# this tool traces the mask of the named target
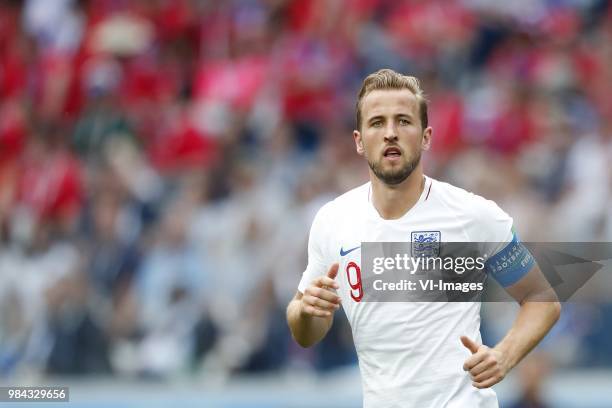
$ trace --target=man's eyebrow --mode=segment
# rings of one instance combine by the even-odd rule
[[[378,114],[366,120],[366,123],[370,123],[376,120],[385,120],[385,116],[383,115]],[[410,113],[399,113],[394,115],[395,118],[405,118],[412,119],[413,117],[414,116]]]
[[[371,121],[383,119],[384,121],[384,116],[382,115],[378,115],[374,116],[368,119],[367,122],[368,123],[373,122]]]

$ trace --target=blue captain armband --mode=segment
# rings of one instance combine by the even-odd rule
[[[516,283],[528,273],[532,269],[535,264],[535,260],[533,256],[518,238],[517,234],[513,233],[512,241],[507,244],[504,248],[490,258],[485,264],[486,271],[504,287],[510,286]]]

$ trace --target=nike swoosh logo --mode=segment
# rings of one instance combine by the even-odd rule
[[[348,251],[343,251],[342,246],[340,250],[340,255],[341,257],[345,256],[351,252],[355,250],[360,248],[362,246],[360,245],[353,248],[346,250]]]

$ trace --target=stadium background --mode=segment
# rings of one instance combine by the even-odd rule
[[[612,241],[612,2],[603,0],[440,1],[338,0],[133,1],[121,0],[7,0],[0,3],[0,382],[5,385],[50,384],[71,385],[72,407],[359,407],[361,387],[350,332],[342,312],[323,344],[305,351],[291,341],[283,313],[306,263],[307,234],[314,212],[328,199],[367,180],[367,168],[354,151],[352,140],[355,95],[365,74],[386,66],[421,77],[429,99],[435,146],[424,158],[427,174],[491,198],[514,217],[517,230],[525,241]],[[565,304],[563,318],[539,348],[496,389],[505,408],[526,396],[537,396],[550,407],[612,407],[612,284],[608,278],[589,304]],[[510,326],[516,306],[490,303],[483,310],[484,340],[492,345]]]

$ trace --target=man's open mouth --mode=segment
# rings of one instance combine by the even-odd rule
[[[400,157],[401,155],[401,151],[399,148],[395,147],[389,147],[385,149],[383,153],[384,157],[389,157],[391,158],[396,157]]]

